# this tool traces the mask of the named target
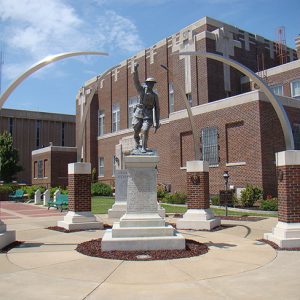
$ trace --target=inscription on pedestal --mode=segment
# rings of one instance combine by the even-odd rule
[[[116,187],[115,194],[115,202],[126,202],[127,200],[127,190],[128,174],[127,170],[117,170],[115,174],[115,180],[116,184],[115,189]]]
[[[127,213],[157,213],[158,211],[157,201],[156,182],[156,169],[148,168],[129,168],[128,171],[128,180],[127,203]]]

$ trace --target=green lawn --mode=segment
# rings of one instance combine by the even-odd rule
[[[107,214],[108,209],[110,209],[114,203],[115,199],[112,197],[102,197],[98,196],[96,197],[92,197],[92,213],[97,214]],[[229,207],[228,211],[228,215],[237,216],[254,216],[273,217],[277,217],[276,213],[272,214],[255,213],[247,212],[243,212],[231,211]],[[166,210],[166,213],[185,213],[188,209],[184,206],[170,205],[164,203],[160,205]],[[216,216],[220,216],[225,215],[225,209],[213,208],[212,209],[213,211]]]
[[[92,213],[95,214],[107,214],[108,209],[110,209],[114,203],[115,201],[116,200],[112,197],[108,197],[94,196],[96,197],[92,197]]]
[[[273,217],[277,217],[277,214],[269,214],[245,212],[231,211],[229,207],[228,211],[228,215],[237,216],[254,216]],[[165,207],[166,213],[185,213],[187,210],[188,209],[184,206],[180,206],[164,204],[161,204],[161,205],[164,209]],[[213,208],[212,207],[213,213],[217,216],[221,216],[225,215],[225,209]]]

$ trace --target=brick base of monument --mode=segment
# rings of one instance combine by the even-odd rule
[[[278,222],[274,229],[273,227],[272,233],[267,233],[264,235],[264,239],[269,240],[277,244],[281,248],[296,248],[300,247],[300,151],[296,150],[289,150],[287,151],[279,152],[276,156],[276,160],[278,179]]]
[[[159,160],[159,156],[153,155],[143,156],[133,155],[124,157],[125,165],[128,171],[127,207],[126,214],[120,220],[120,222],[115,222],[112,229],[106,231],[102,239],[101,246],[102,251],[121,250],[127,251],[134,250],[166,250],[185,249],[185,238],[180,234],[170,225],[166,225],[164,219],[158,213],[156,185],[157,170],[155,168]]]
[[[187,161],[187,189],[188,209],[186,213],[184,214],[182,219],[177,220],[176,225],[177,229],[209,230],[211,230],[216,227],[220,226],[221,222],[219,218],[215,218],[210,208],[209,199],[209,180],[208,163],[201,161]]]
[[[0,219],[0,249],[1,249],[12,243],[16,241],[16,232],[14,231],[7,231],[6,228],[6,224],[4,224]]]
[[[58,221],[57,226],[65,228],[67,230],[78,230],[99,229],[103,229],[103,223],[98,221],[95,216],[91,212],[91,167],[90,163],[72,163],[68,165],[68,195],[69,201],[68,205],[69,211],[65,217],[63,221]]]

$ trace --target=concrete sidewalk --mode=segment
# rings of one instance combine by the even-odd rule
[[[56,220],[61,220],[63,216],[31,217],[26,217],[18,219],[7,219],[8,229],[17,229],[17,239],[25,241],[21,247],[13,249],[6,254],[0,254],[0,299],[120,299],[124,300],[129,299],[245,299],[300,299],[299,283],[300,265],[300,252],[276,251],[269,246],[255,240],[261,238],[264,232],[270,232],[276,223],[278,219],[270,218],[255,222],[248,222],[226,221],[221,223],[236,225],[217,232],[191,231],[182,231],[185,237],[199,241],[208,245],[210,250],[207,254],[197,257],[164,261],[131,261],[109,260],[85,256],[74,250],[78,243],[101,237],[105,231],[100,230],[71,233],[67,234],[45,229],[46,227],[56,225]],[[98,215],[104,223],[113,223],[104,215]]]

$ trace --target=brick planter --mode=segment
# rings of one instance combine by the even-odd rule
[[[264,238],[276,243],[280,248],[289,248],[300,247],[300,151],[296,150],[290,150],[277,153],[276,160],[278,179],[278,199],[279,203],[278,212],[278,223],[271,233],[264,234]]]
[[[183,219],[178,220],[176,225],[178,229],[187,229],[202,230],[200,229],[210,230],[220,225],[220,218],[215,218],[210,208],[209,199],[209,170],[208,163],[203,161],[187,161],[187,193],[188,203],[187,201],[188,208],[187,212],[184,214]]]

